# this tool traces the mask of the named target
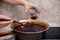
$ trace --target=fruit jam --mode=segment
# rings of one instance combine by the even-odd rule
[[[43,31],[45,28],[41,25],[36,24],[27,22],[27,23],[23,25],[25,26],[20,25],[22,26],[18,26],[13,29],[23,32],[34,32]]]

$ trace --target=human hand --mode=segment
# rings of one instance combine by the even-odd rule
[[[40,10],[39,7],[38,7],[32,3],[28,2],[25,0],[4,0],[5,2],[13,4],[20,5],[24,6],[26,11],[26,14],[29,15],[29,11],[28,13],[29,9],[34,9],[38,14]]]
[[[10,21],[4,21],[0,20],[0,28],[2,28],[8,25],[14,21],[9,17],[4,15],[0,15],[0,19],[6,19]]]
[[[26,14],[29,15],[29,9],[35,9],[33,10],[37,13],[41,13],[38,11],[40,11],[39,7],[38,7],[35,5],[31,3],[26,2],[25,6]]]

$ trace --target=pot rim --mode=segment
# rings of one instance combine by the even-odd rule
[[[11,28],[15,31],[19,33],[30,34],[34,34],[41,33],[48,30],[49,28],[49,24],[48,23],[37,20],[21,20],[18,22],[29,22],[34,21],[38,21],[45,24],[47,27],[48,28],[43,29],[45,30],[34,32],[24,32],[16,30],[13,28],[13,24],[11,24]]]

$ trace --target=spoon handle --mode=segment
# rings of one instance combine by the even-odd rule
[[[14,20],[13,23],[18,23],[22,25],[24,25],[22,23]]]
[[[0,33],[0,37],[8,35],[13,34],[13,31],[8,31],[6,32],[2,32]]]

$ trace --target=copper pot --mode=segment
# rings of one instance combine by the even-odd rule
[[[40,40],[41,37],[43,32],[48,30],[49,29],[49,25],[47,23],[37,20],[20,20],[19,22],[23,23],[30,22],[34,23],[35,24],[42,25],[45,29],[43,31],[33,32],[21,32],[17,30],[13,29],[16,27],[18,26],[14,23],[12,23],[11,27],[13,30],[15,34],[17,39],[20,40]]]

